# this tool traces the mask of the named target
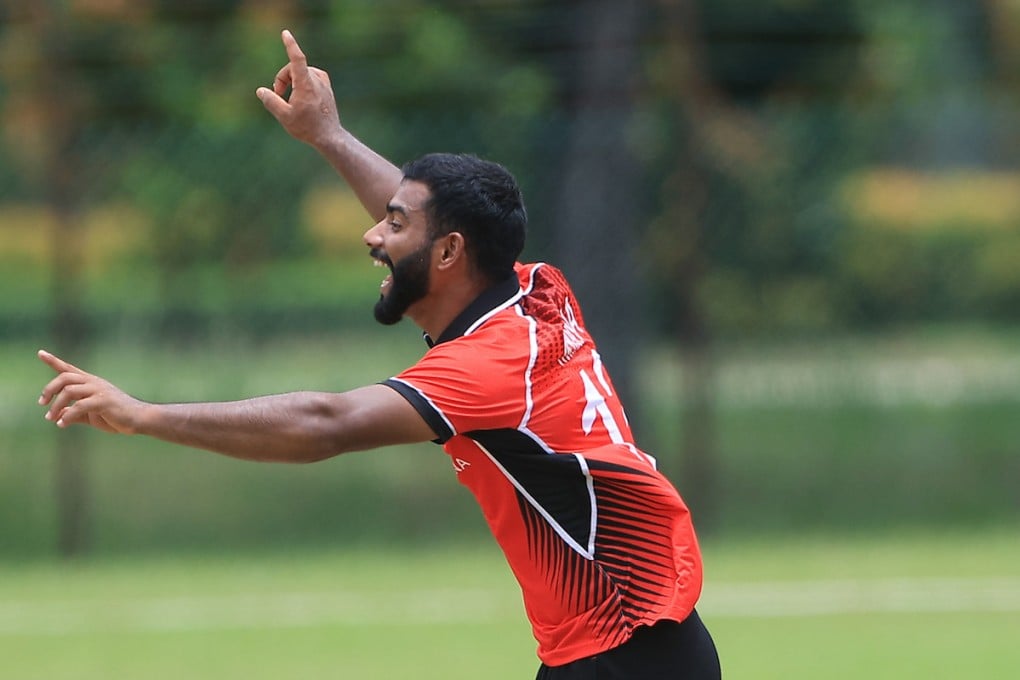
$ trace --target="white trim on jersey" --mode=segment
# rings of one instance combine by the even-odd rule
[[[518,429],[525,429],[530,419],[533,409],[534,404],[532,390],[533,385],[532,380],[532,372],[537,360],[538,351],[537,338],[537,323],[533,317],[524,314],[523,310],[519,305],[514,308],[517,314],[528,322],[529,330],[529,361],[524,375],[525,389],[525,398],[526,408],[521,421],[518,426]]]
[[[598,507],[594,490],[594,481],[586,460],[581,453],[575,453],[574,456],[580,466],[585,477],[587,490],[589,495],[590,509],[589,541],[587,550],[588,554],[595,555],[595,539],[598,516]]]
[[[532,371],[537,361],[538,353],[537,322],[533,317],[526,315],[520,305],[516,305],[515,310],[519,316],[527,321],[529,325],[529,339],[530,353],[529,362],[524,376],[525,382],[525,395],[526,409],[521,421],[517,427],[518,430],[525,434],[534,441],[548,454],[557,453],[549,446],[535,433],[530,430],[528,426],[533,411],[534,403],[532,391],[533,384],[532,379]]]
[[[535,433],[526,427],[518,427],[518,431],[524,434],[538,445],[546,454],[553,455],[557,455],[557,452],[553,449],[540,437]]]
[[[589,531],[588,546],[581,546],[527,490],[479,441],[471,440],[481,450],[537,512],[546,520],[560,538],[575,551],[587,560],[595,560],[594,544],[595,540],[596,505],[592,478],[588,467],[581,454],[574,454],[580,465],[585,477],[588,491],[592,521]]]
[[[440,417],[450,430],[451,434],[451,438],[458,435],[457,429],[445,414],[435,403],[432,399],[421,390],[414,385],[397,377],[393,377],[389,380],[405,385],[419,395]]]
[[[545,263],[540,262],[533,264],[529,274],[529,281],[527,287],[522,290],[522,295],[526,295],[530,294],[534,287],[535,279],[535,275],[538,270],[543,267]]]
[[[515,294],[499,305],[484,314],[474,322],[464,331],[463,336],[468,336],[487,320],[501,311],[510,307],[517,303],[526,293],[519,288],[516,294]]]

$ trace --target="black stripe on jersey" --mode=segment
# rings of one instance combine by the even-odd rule
[[[614,574],[600,566],[596,561],[585,558],[567,545],[522,495],[518,493],[518,502],[527,531],[529,551],[532,561],[541,573],[550,593],[561,606],[568,611],[580,614],[597,610],[595,635],[599,639],[613,638],[611,646],[615,646],[625,640],[632,626],[624,615]]]
[[[391,378],[381,383],[395,390],[413,406],[437,436],[435,443],[443,444],[455,435],[450,425],[432,403],[420,392],[402,381]]]
[[[535,440],[520,431],[512,429],[469,431],[465,435],[481,444],[513,479],[556,524],[587,553],[591,544],[592,514],[594,510],[588,479],[577,458],[573,455],[547,453]]]
[[[679,502],[648,470],[588,460],[588,465],[593,477],[598,516],[595,540],[595,560],[586,560],[562,541],[534,508],[518,493],[518,501],[527,531],[531,559],[543,575],[551,594],[565,607],[579,614],[591,612],[593,630],[598,638],[609,641],[611,646],[623,641],[648,612],[659,612],[671,600],[676,572],[672,541],[674,514],[683,510]]]

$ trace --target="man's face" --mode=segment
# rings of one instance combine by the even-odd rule
[[[391,267],[391,274],[388,278],[389,283],[384,282],[379,299],[374,308],[374,314],[377,321],[385,325],[392,325],[401,320],[410,306],[425,297],[428,292],[431,242],[427,240],[420,248],[393,263],[385,260]]]
[[[371,247],[370,254],[376,261],[377,266],[388,266],[392,273],[384,279],[380,287],[380,297],[374,308],[375,319],[383,324],[391,325],[400,321],[411,306],[426,296],[429,292],[432,240],[428,238],[427,219],[423,208],[430,195],[426,186],[420,182],[404,181],[387,206],[387,216],[365,234],[365,241]]]

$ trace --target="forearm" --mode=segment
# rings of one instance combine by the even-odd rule
[[[305,463],[325,459],[347,450],[335,427],[339,417],[330,395],[312,392],[296,392],[231,402],[163,404],[147,404],[142,407],[134,432],[177,444],[211,451],[232,457],[251,461]]]
[[[336,133],[314,146],[343,178],[354,191],[359,200],[373,219],[382,220],[386,213],[386,206],[396,191],[402,178],[400,169],[370,148],[344,129],[338,129]]]
[[[230,402],[155,404],[140,401],[99,376],[89,373],[46,351],[40,350],[37,356],[58,373],[44,387],[37,403],[48,408],[44,417],[62,428],[81,423],[113,434],[140,434],[245,460],[288,462],[313,462],[351,451],[434,440],[437,435],[412,404],[391,388],[379,383],[343,392],[294,392]]]

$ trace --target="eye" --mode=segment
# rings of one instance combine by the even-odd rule
[[[403,225],[398,222],[392,219],[389,223],[391,227],[391,231],[395,231],[393,232],[399,231],[402,229]]]

